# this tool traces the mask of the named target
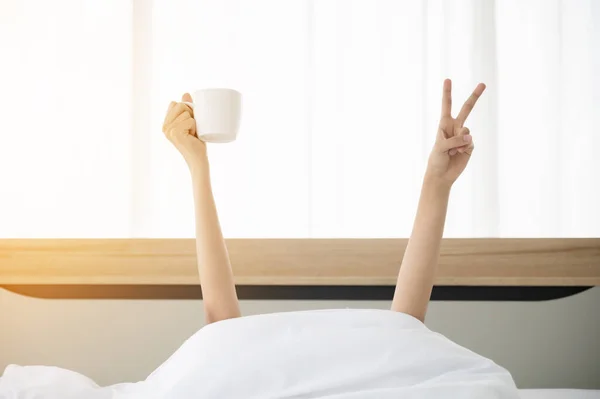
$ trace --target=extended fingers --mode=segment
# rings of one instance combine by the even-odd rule
[[[456,119],[460,124],[462,126],[466,120],[476,103],[479,98],[484,91],[486,87],[484,83],[479,83],[471,95],[464,104],[459,113]]]
[[[443,88],[442,111],[442,116],[451,116],[451,110],[452,102],[451,91],[452,87],[450,79],[445,79],[444,81]]]

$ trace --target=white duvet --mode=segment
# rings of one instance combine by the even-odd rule
[[[99,388],[91,379],[72,371],[44,366],[8,366],[0,380],[0,398],[61,398],[103,399],[114,398],[217,398],[230,399],[321,398],[332,399],[451,398],[456,399],[479,398],[501,399],[520,398],[510,373],[490,360],[476,354],[427,329],[421,322],[405,314],[378,310],[328,310],[271,314],[228,320],[206,326],[191,337],[165,362],[144,381]]]

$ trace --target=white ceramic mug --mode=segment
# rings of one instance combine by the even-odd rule
[[[233,89],[221,88],[212,88],[195,91],[192,95],[193,103],[186,103],[194,109],[194,116],[196,123],[196,130],[198,138],[206,142],[213,143],[225,143],[233,141],[237,138],[241,117],[241,93]]]

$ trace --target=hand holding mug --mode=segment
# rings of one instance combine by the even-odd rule
[[[193,162],[206,158],[206,142],[215,143],[225,143],[233,141],[237,138],[240,123],[241,111],[241,93],[231,89],[205,89],[196,91],[193,96],[187,93],[183,95],[181,102],[171,102],[166,115],[163,126],[163,131],[167,137],[181,153],[190,167]]]
[[[186,103],[192,103],[192,98],[189,93],[185,93],[182,97],[182,102],[171,102],[168,109],[162,128],[163,133],[182,155],[190,167],[198,161],[206,158],[206,144],[197,137],[196,124],[194,117],[194,112],[191,106]]]

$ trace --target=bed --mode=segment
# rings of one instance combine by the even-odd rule
[[[62,286],[70,289],[49,290],[76,298],[85,298],[91,292],[104,292],[114,296],[120,286],[143,297],[149,286],[154,293],[161,287],[168,287],[162,297],[176,299],[186,287],[197,286],[193,239],[161,240],[0,240],[0,287],[32,296],[44,297],[45,287]],[[456,239],[443,242],[437,286],[456,287],[471,295],[465,288],[489,287],[484,290],[487,296],[495,288],[516,289],[520,292],[535,292],[534,298],[543,299],[544,288],[562,288],[558,292],[569,294],[590,287],[600,285],[600,239]],[[383,240],[301,240],[227,240],[238,283],[245,287],[260,287],[263,294],[267,286],[279,290],[291,287],[309,288],[318,293],[320,288],[353,287],[389,288],[393,285],[406,240],[387,239]],[[600,391],[560,389],[528,389],[518,391],[523,399],[573,399],[600,398]],[[516,295],[512,300],[523,300],[523,296]],[[352,296],[358,291],[344,290]],[[168,261],[170,268],[163,268]]]
[[[327,309],[254,315],[220,321],[205,326],[190,337],[167,359],[142,381],[101,387],[86,376],[70,370],[43,366],[8,366],[0,382],[0,397],[79,398],[115,399],[222,398],[240,399],[281,398],[390,399],[404,398],[433,399],[450,396],[455,399],[490,398],[507,399],[566,398],[575,399],[598,398],[600,391],[556,390],[518,390],[509,371],[491,360],[456,344],[440,334],[430,330],[420,321],[409,315],[388,310],[360,309]]]
[[[565,389],[526,389],[520,390],[521,398],[524,399],[596,399],[600,398],[600,390],[587,390]]]

